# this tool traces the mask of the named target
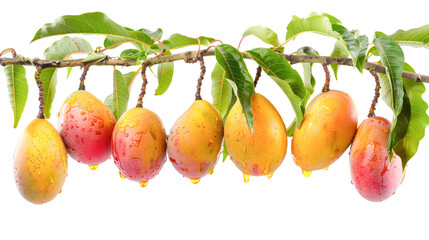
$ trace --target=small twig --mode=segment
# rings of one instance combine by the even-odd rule
[[[86,76],[89,69],[90,65],[86,65],[83,67],[83,71],[80,78],[80,82],[78,90],[85,90],[85,82],[84,84]]]
[[[255,78],[254,81],[254,87],[256,88],[258,82],[261,76],[262,71],[262,67],[260,66],[257,67]]]
[[[197,90],[195,96],[195,100],[202,100],[201,94],[201,90],[202,82],[203,81],[206,70],[205,64],[204,61],[202,54],[201,53],[198,57],[198,58],[200,62],[200,66],[201,70],[200,75],[198,79]]]
[[[37,70],[35,75],[35,79],[39,90],[39,111],[37,117],[37,118],[41,119],[45,119],[44,108],[45,104],[44,99],[44,90],[42,81],[40,79],[41,72],[43,71],[43,67],[41,66],[37,66],[36,68]]]
[[[328,65],[326,61],[325,60],[322,64],[325,74],[325,82],[324,86],[322,90],[322,92],[326,92],[330,91],[330,73],[328,67]]]
[[[146,92],[146,86],[148,82],[147,80],[146,71],[147,67],[149,67],[149,65],[147,65],[143,64],[142,67],[141,74],[143,82],[142,85],[141,89],[141,93],[139,95],[138,101],[136,107],[138,107],[142,108],[143,106],[143,97],[145,96]]]
[[[376,85],[375,90],[375,94],[371,105],[370,110],[368,114],[368,117],[374,117],[375,115],[376,106],[378,102],[378,98],[380,97],[380,91],[381,87],[379,77],[375,70],[371,70],[370,72],[374,78],[375,80]]]

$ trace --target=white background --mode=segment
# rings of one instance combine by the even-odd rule
[[[428,170],[429,136],[422,141],[418,152],[408,165],[405,180],[392,198],[380,203],[369,202],[361,197],[350,182],[348,151],[326,171],[316,171],[307,179],[293,162],[289,148],[285,160],[270,180],[265,177],[251,177],[249,183],[244,183],[241,173],[229,159],[217,164],[213,175],[204,178],[196,186],[175,171],[170,162],[166,162],[159,176],[149,182],[147,188],[141,188],[137,183],[120,179],[112,158],[104,163],[95,171],[69,158],[69,171],[63,190],[53,201],[43,205],[33,205],[22,198],[15,187],[12,167],[14,148],[24,128],[37,114],[37,89],[33,80],[34,68],[26,67],[29,89],[27,105],[17,129],[13,129],[13,118],[3,71],[0,75],[0,109],[2,113],[0,128],[0,151],[2,155],[0,163],[0,239],[143,239],[277,239],[289,237],[296,239],[373,239],[426,238],[429,209]],[[305,17],[312,12],[327,12],[340,19],[348,29],[358,29],[371,40],[376,30],[390,34],[399,29],[408,29],[428,24],[427,8],[420,6],[421,1],[407,1],[397,5],[392,1],[293,1],[266,1],[253,2],[215,1],[208,3],[181,1],[170,2],[160,1],[73,1],[64,2],[23,1],[5,1],[1,2],[0,49],[12,47],[26,57],[43,57],[44,50],[59,38],[53,37],[30,43],[37,30],[61,15],[98,11],[103,12],[119,24],[133,28],[164,29],[164,39],[176,32],[193,37],[204,35],[219,39],[236,47],[244,30],[253,25],[262,25],[270,28],[278,33],[280,41],[284,41],[287,25],[293,15]],[[174,122],[192,103],[200,66],[176,62],[173,83],[164,96],[154,97],[157,80],[149,74],[148,94],[144,100],[144,106],[159,115],[168,131]],[[366,118],[373,94],[374,82],[368,72],[362,74],[350,67],[340,67],[339,81],[332,81],[331,88],[348,92],[354,100],[358,110],[359,122]],[[286,97],[267,76],[263,75],[256,91],[269,98],[281,114],[287,126],[293,119],[294,114]],[[87,89],[103,101],[112,90],[112,67],[92,67],[87,76]],[[75,68],[67,80],[65,68],[58,73],[58,85],[50,122],[56,127],[56,115],[63,100],[78,87],[79,69]],[[308,33],[287,44],[286,52],[290,53],[305,45],[312,45],[322,55],[330,55],[335,39]],[[429,74],[429,50],[404,47],[406,60],[420,73]],[[211,101],[210,89],[211,85],[210,74],[214,64],[214,58],[206,58],[207,74],[203,84],[203,98]],[[267,45],[254,37],[248,37],[242,45],[241,50]],[[322,67],[315,65],[314,72],[317,82],[316,93],[321,90],[324,78]],[[391,119],[392,113],[381,101],[376,114]],[[135,106],[140,85],[138,80],[131,93],[129,107]],[[103,37],[90,37],[93,48],[102,45]],[[249,60],[248,68],[254,74],[256,66]],[[120,69],[125,73],[137,68]],[[106,52],[117,57],[118,51]],[[429,102],[429,94],[425,92],[424,99]],[[296,64],[295,69],[302,72],[301,66]]]

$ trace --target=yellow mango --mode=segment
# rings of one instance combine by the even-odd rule
[[[167,151],[171,162],[176,170],[184,176],[191,179],[192,183],[198,183],[200,178],[206,175],[213,169],[217,162],[219,153],[222,145],[223,135],[223,124],[221,116],[215,107],[205,100],[196,100],[187,111],[180,116],[176,121],[170,131],[168,139]]]
[[[271,176],[274,172],[281,164],[286,154],[287,148],[287,132],[283,121],[280,115],[270,101],[260,94],[254,93],[251,99],[251,110],[253,114],[253,134],[249,129],[239,101],[233,106],[225,122],[225,145],[230,158],[234,163],[244,174],[256,176],[261,175],[266,175]]]
[[[59,134],[56,130],[47,120],[37,118],[28,125],[20,139],[17,145],[14,156],[14,172],[16,184],[21,195],[27,200],[36,204],[41,204],[51,201],[61,190],[67,175],[67,152],[64,144]]]
[[[331,90],[320,94],[313,99],[309,104],[307,108],[300,128],[295,130],[292,141],[291,149],[295,163],[305,171],[312,171],[326,168],[339,158],[348,147],[353,139],[357,126],[357,112],[353,101],[347,93],[335,90]]]

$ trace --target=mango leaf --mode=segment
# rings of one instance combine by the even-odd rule
[[[9,96],[10,102],[14,116],[14,128],[16,128],[22,115],[27,100],[28,92],[28,85],[26,77],[26,71],[23,65],[10,65],[5,67],[4,68],[4,72],[6,77]]]
[[[213,100],[213,104],[219,112],[222,118],[223,118],[227,115],[233,95],[234,95],[232,88],[228,82],[225,77],[226,73],[219,64],[216,63],[211,75],[212,83],[211,93]]]
[[[404,123],[402,124],[406,131],[405,137],[401,139],[393,149],[397,155],[401,157],[403,167],[404,169],[407,163],[417,152],[420,140],[425,136],[425,129],[429,123],[429,117],[426,112],[428,108],[428,104],[422,99],[422,96],[426,90],[424,84],[420,82],[416,82],[410,79],[402,78],[405,91],[403,107],[400,115],[405,116],[401,118]],[[381,90],[383,90],[384,86],[390,87],[388,79],[385,74],[379,74],[382,86]],[[392,99],[391,94],[382,94],[383,99],[391,108],[392,104]],[[415,72],[413,68],[408,64],[404,62],[403,71]]]
[[[174,62],[164,62],[166,63],[159,64],[158,67],[157,75],[158,81],[158,87],[155,91],[155,95],[161,95],[165,93],[169,87],[171,83],[173,78],[174,68]],[[163,55],[171,55],[171,52],[167,52]]]
[[[389,38],[385,37],[381,37],[374,40],[374,44],[379,50],[382,65],[386,67],[387,76],[390,83],[390,87],[392,91],[392,109],[394,113],[394,118],[392,122],[392,129],[389,136],[388,145],[389,158],[393,157],[393,151],[391,151],[404,136],[400,128],[399,129],[400,125],[396,126],[398,123],[398,117],[401,112],[403,104],[404,93],[402,79],[402,72],[404,64],[404,54],[400,46],[393,40]]]
[[[297,127],[299,128],[301,124],[305,110],[305,105],[303,102],[309,94],[299,74],[296,70],[292,68],[288,61],[283,57],[277,53],[269,49],[263,48],[258,48],[247,51],[252,57],[259,66],[261,66],[265,73],[273,79],[282,90],[288,98],[295,112],[297,121]]]
[[[416,28],[415,28],[407,30],[399,30],[394,33],[390,35],[387,35],[381,32],[377,31],[375,34],[376,37],[388,37],[396,41],[399,45],[415,47],[421,47],[428,48],[429,50],[429,24]]]
[[[245,114],[247,124],[251,132],[253,132],[253,115],[251,111],[251,98],[254,92],[254,87],[253,80],[247,68],[242,55],[237,49],[227,44],[221,44],[216,46],[215,50],[215,54],[217,62],[225,72],[225,78],[229,80],[234,83],[237,88],[237,95],[243,110],[244,116]]]
[[[135,77],[135,72],[130,72],[126,74],[122,74],[118,69],[113,72],[113,93],[106,98],[104,102],[106,105],[112,112],[117,121],[127,109],[128,105],[129,97],[129,89],[131,85],[134,75]]]
[[[90,44],[85,39],[74,37],[73,39],[67,36],[53,43],[50,47],[46,49],[44,53],[45,59],[50,60],[62,60],[71,59],[71,55],[74,53],[80,53],[91,52],[92,48]],[[55,95],[55,90],[57,82],[57,68],[44,68],[40,76],[44,89],[45,111],[45,117],[49,119],[52,113],[50,112]]]
[[[365,35],[360,35],[356,38],[359,42],[360,46],[360,50],[356,63],[356,67],[362,74],[364,66],[364,65],[366,61],[366,53],[368,49],[369,41],[367,36]]]
[[[304,84],[309,94],[308,93],[308,98],[306,99],[305,104],[313,93],[316,82],[314,77],[312,73],[312,69],[313,63],[302,63],[304,70]],[[299,55],[309,55],[318,56],[319,54],[315,49],[307,46],[298,49],[296,52]]]
[[[83,62],[89,62],[99,60],[101,60],[107,57],[105,54],[101,53],[94,52],[94,53],[87,54],[89,55],[83,59]]]
[[[309,17],[305,18],[298,18],[297,16],[293,16],[290,22],[287,27],[286,42],[291,40],[301,33],[310,32],[316,33],[328,36],[333,37],[337,39],[340,37],[339,33],[332,29],[332,24],[328,16],[315,14],[313,12]]]
[[[342,41],[337,40],[334,46],[334,49],[330,56],[333,57],[348,57],[349,55],[345,48],[341,42]],[[337,74],[339,67],[340,66],[336,64],[332,64],[330,65],[334,73],[335,79],[339,80],[338,79]]]
[[[113,21],[106,15],[100,12],[92,12],[90,13],[86,13],[79,15],[66,15],[58,18],[52,23],[48,23],[38,30],[33,39],[32,42],[45,37],[58,35],[73,34],[100,34],[115,37],[120,37],[123,41],[136,42],[148,47],[154,43],[150,36],[142,31],[134,31],[121,26]]]
[[[272,30],[268,28],[261,26],[253,26],[245,30],[245,31],[242,36],[244,37],[249,35],[253,35],[257,37],[262,40],[262,41],[275,47],[279,46],[281,43],[279,42],[278,35]]]
[[[348,30],[343,26],[342,26],[340,21],[334,17],[326,13],[322,14],[318,14],[312,13],[309,17],[305,18],[299,18],[294,15],[292,21],[288,24],[287,28],[286,41],[287,42],[294,38],[301,33],[310,32],[316,33],[332,37],[338,40],[344,47],[344,49],[352,59],[355,67],[359,66],[361,65],[357,65],[359,55],[361,51],[361,47],[359,41],[353,32]],[[361,72],[363,71],[363,67],[357,69]]]
[[[188,37],[177,33],[172,35],[167,39],[163,41],[162,41],[166,51],[170,51],[176,49],[194,45],[198,45],[198,39],[199,37],[200,43],[202,45],[207,46],[211,45],[209,44],[215,40],[212,38],[202,36],[198,37],[198,38],[194,38]]]

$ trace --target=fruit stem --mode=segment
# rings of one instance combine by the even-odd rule
[[[35,79],[38,87],[39,89],[39,103],[40,101],[39,107],[39,111],[37,117],[37,118],[41,119],[45,119],[44,108],[45,103],[44,100],[44,90],[42,81],[40,80],[40,76],[43,69],[43,67],[41,66],[37,66],[36,68],[37,70],[35,75]]]
[[[142,85],[141,89],[141,93],[139,95],[138,102],[136,106],[142,108],[143,106],[143,98],[146,93],[146,86],[148,82],[147,81],[146,70],[149,65],[147,65],[143,64],[142,67],[141,74],[143,82]]]
[[[375,70],[371,70],[370,72],[374,78],[376,83],[375,92],[375,94],[373,100],[371,104],[370,110],[368,114],[368,117],[373,117],[375,116],[375,112],[376,106],[378,102],[378,98],[380,97],[380,91],[381,87],[379,77]]]
[[[78,90],[85,90],[85,84],[84,84],[87,73],[89,69],[90,65],[86,65],[83,67],[83,71],[82,74],[80,78],[80,82]]]
[[[262,67],[260,66],[257,67],[255,78],[254,81],[254,88],[256,88],[258,82],[261,76],[262,71]]]
[[[330,73],[328,67],[328,63],[327,65],[326,59],[325,59],[322,64],[325,74],[325,82],[324,86],[322,90],[322,92],[326,92],[330,91]]]
[[[202,82],[203,81],[206,70],[205,64],[204,61],[203,56],[201,53],[197,58],[199,59],[200,65],[201,70],[200,75],[197,81],[198,81],[197,86],[197,90],[195,96],[195,100],[202,100],[201,94],[201,90]]]

